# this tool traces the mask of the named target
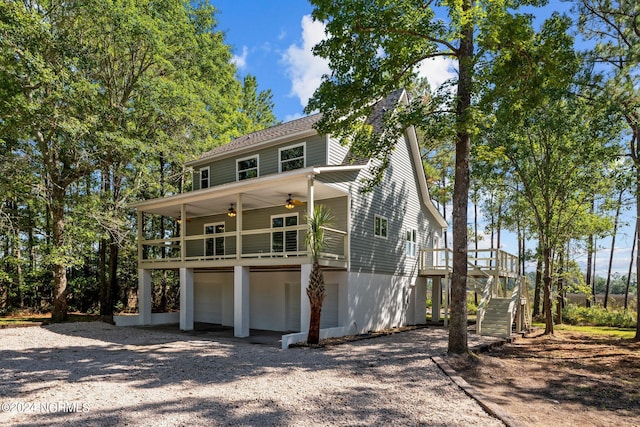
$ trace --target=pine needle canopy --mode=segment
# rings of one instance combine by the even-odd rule
[[[323,227],[327,227],[331,225],[334,219],[334,218],[330,211],[326,206],[320,204],[314,205],[314,211],[311,217],[307,216],[308,229],[305,238],[305,243],[310,252],[314,262],[317,262],[318,257],[324,246],[325,242],[325,235]]]

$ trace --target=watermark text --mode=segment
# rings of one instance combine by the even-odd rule
[[[37,401],[33,402],[19,401],[4,401],[0,403],[0,412],[29,413],[68,413],[89,412],[89,406],[86,402],[63,401]]]

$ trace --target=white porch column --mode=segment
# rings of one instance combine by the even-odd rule
[[[440,320],[441,295],[442,291],[441,278],[439,277],[433,277],[432,280],[432,322],[439,322]]]
[[[309,299],[307,295],[306,290],[309,284],[309,279],[312,268],[312,264],[301,264],[301,283],[300,290],[301,288],[300,299],[300,331],[305,332],[309,330],[310,314],[310,304]]]
[[[143,260],[143,250],[144,228],[144,215],[142,211],[138,209],[137,214],[137,241],[138,267]]]
[[[422,325],[426,323],[426,277],[417,277],[415,281],[414,294],[415,297],[414,304],[413,323],[417,325]]]
[[[313,173],[308,175],[307,186],[307,216],[312,217],[314,213],[314,177]]]
[[[180,329],[185,331],[194,329],[194,293],[193,268],[180,268]]]
[[[138,269],[138,297],[139,325],[150,325],[151,323],[152,302],[151,293],[151,270],[147,269]]]
[[[249,267],[241,266],[234,266],[234,337],[248,337],[250,334],[250,277]]]
[[[186,206],[185,204],[181,204],[180,239],[180,258],[183,263],[186,257],[186,244],[185,240],[186,232],[187,217]]]
[[[238,193],[236,197],[236,209],[237,213],[236,218],[236,259],[242,259],[242,230],[243,226],[242,222],[243,218],[242,193]]]

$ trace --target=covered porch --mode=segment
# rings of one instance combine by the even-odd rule
[[[304,243],[307,228],[306,217],[312,214],[316,203],[326,204],[333,213],[335,220],[331,227],[325,227],[326,244],[320,260],[321,265],[333,268],[348,268],[349,256],[349,195],[336,187],[316,181],[314,176],[322,171],[317,168],[302,170],[232,183],[164,198],[140,202],[132,205],[137,211],[138,235],[138,268],[162,269],[285,265],[293,263],[302,264],[310,263],[309,253]],[[158,231],[158,217],[163,221],[164,226]]]
[[[349,195],[333,186],[316,181],[317,167],[232,183],[165,198],[136,203],[138,226],[138,317],[131,321],[138,326],[177,322],[182,331],[192,331],[195,323],[203,321],[232,327],[234,337],[249,337],[251,329],[304,333],[309,323],[309,304],[306,292],[312,261],[305,244],[306,216],[312,214],[315,204],[325,204],[332,212],[336,221],[324,230],[327,242],[319,261],[324,270],[336,273],[347,271],[349,262]],[[152,313],[152,270],[173,270],[179,272],[179,314]],[[270,313],[255,307],[262,304],[271,307]]]

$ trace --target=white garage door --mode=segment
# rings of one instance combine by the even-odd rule
[[[338,284],[325,284],[325,297],[322,308],[321,317],[321,328],[330,328],[338,326]]]
[[[286,328],[289,331],[298,332],[301,330],[300,325],[301,308],[300,284],[285,283],[286,310],[285,314]]]
[[[220,283],[212,283],[205,273],[194,277],[194,321],[217,324],[222,324],[222,287]]]

